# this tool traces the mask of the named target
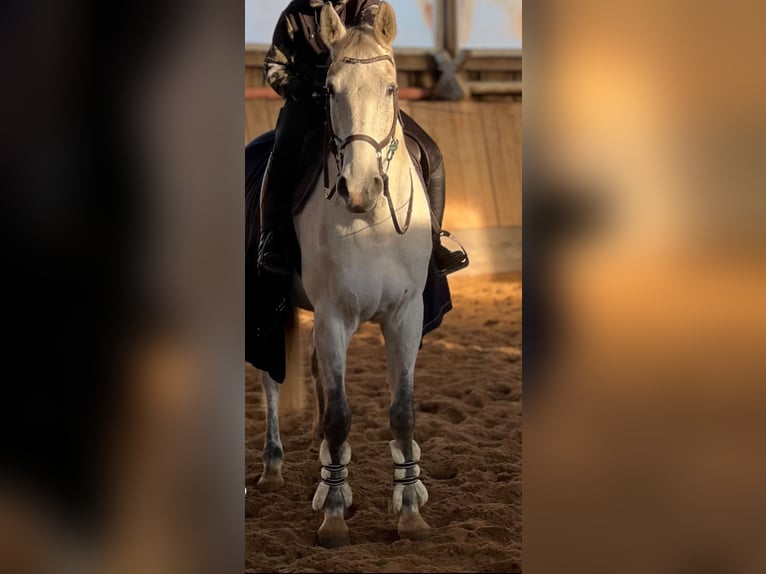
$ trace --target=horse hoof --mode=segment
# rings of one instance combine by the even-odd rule
[[[350,544],[349,530],[344,518],[340,516],[326,516],[318,531],[318,544],[325,548],[335,548]]]
[[[398,525],[399,539],[417,540],[421,540],[429,536],[432,529],[423,519],[419,512],[407,513],[403,512],[400,517]]]
[[[272,492],[277,490],[284,485],[284,480],[281,475],[281,471],[277,471],[273,472],[264,472],[259,479],[256,486],[257,489],[262,492]]]

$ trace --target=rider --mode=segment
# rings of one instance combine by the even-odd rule
[[[277,122],[276,137],[261,197],[261,231],[258,256],[258,266],[274,273],[285,274],[289,271],[284,233],[288,226],[292,194],[300,174],[296,173],[295,158],[299,157],[304,136],[323,123],[325,118],[323,97],[328,65],[328,49],[319,36],[319,14],[325,2],[321,0],[293,0],[282,13],[275,27],[272,44],[264,63],[264,75],[266,80],[277,93],[285,99]],[[433,140],[405,113],[401,112],[405,131],[417,139],[427,155],[430,175],[427,191],[431,209],[440,227],[444,212],[445,178],[441,152]],[[335,10],[346,24],[372,23],[382,0],[332,0]],[[463,268],[469,263],[466,254],[460,251],[452,251],[441,245],[439,230],[433,230],[432,274],[445,275]]]

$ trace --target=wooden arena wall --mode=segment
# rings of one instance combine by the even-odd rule
[[[402,101],[401,108],[415,119],[434,139],[442,150],[447,178],[447,202],[444,225],[448,230],[521,226],[522,222],[521,203],[521,104],[517,102],[473,102]],[[280,100],[247,100],[245,107],[245,143],[274,126],[281,104]]]

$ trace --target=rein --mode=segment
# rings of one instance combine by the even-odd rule
[[[414,189],[412,175],[410,170],[410,193],[407,212],[403,226],[401,226],[396,216],[396,211],[390,195],[389,180],[387,173],[390,163],[399,147],[399,142],[395,136],[397,122],[400,118],[398,91],[397,85],[393,94],[394,102],[394,112],[390,130],[382,140],[378,141],[365,134],[352,134],[342,140],[336,133],[333,126],[329,100],[331,96],[328,91],[326,105],[326,122],[323,154],[324,160],[324,186],[326,199],[331,199],[337,190],[337,179],[334,185],[330,187],[328,164],[328,152],[331,151],[336,162],[339,178],[342,167],[345,148],[354,141],[360,141],[370,144],[376,151],[379,174],[383,182],[383,193],[387,200],[395,230],[400,235],[404,235],[410,226],[413,204]],[[386,54],[368,58],[361,59],[345,57],[340,62],[352,64],[369,64],[381,61],[389,61],[394,64],[392,57]],[[382,151],[388,147],[385,157]],[[385,160],[385,169],[383,164]]]

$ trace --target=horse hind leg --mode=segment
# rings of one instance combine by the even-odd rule
[[[280,438],[278,413],[279,403],[279,384],[275,381],[265,372],[261,372],[261,381],[266,403],[266,430],[263,454],[263,470],[256,487],[263,492],[273,491],[281,487],[284,483],[281,472],[284,456],[283,446]]]
[[[413,302],[408,312],[399,313],[396,317],[384,323],[382,328],[386,343],[391,393],[391,403],[389,411],[389,424],[393,439],[389,444],[394,464],[394,483],[391,510],[399,515],[398,528],[399,537],[403,539],[422,539],[430,533],[430,528],[421,515],[420,510],[428,501],[428,491],[420,479],[420,463],[421,450],[414,438],[415,417],[414,404],[414,370],[421,332],[422,318],[422,305]]]

